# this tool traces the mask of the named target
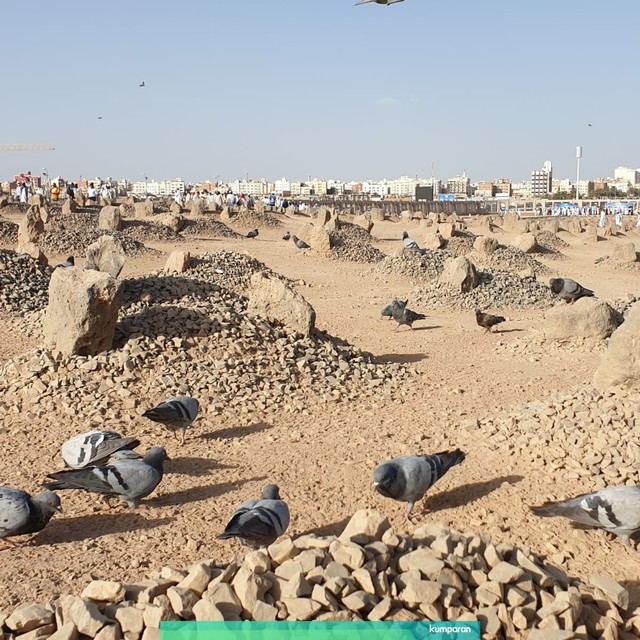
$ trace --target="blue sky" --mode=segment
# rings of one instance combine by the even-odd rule
[[[443,179],[466,171],[473,181],[507,176],[521,181],[548,159],[554,162],[554,176],[575,178],[575,146],[584,146],[581,177],[610,176],[617,165],[640,167],[637,64],[640,35],[640,1],[620,0],[614,4],[589,0],[484,0],[407,0],[389,7],[372,4],[355,7],[352,0],[111,1],[107,3],[67,0],[57,5],[37,0],[29,3],[28,20],[14,19],[0,41],[7,89],[0,100],[0,143],[48,143],[57,148],[51,153],[0,153],[0,178],[26,170],[70,177],[95,176],[199,179],[253,177],[306,179],[307,175],[348,180],[432,174]]]

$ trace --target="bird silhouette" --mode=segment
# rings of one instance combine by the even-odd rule
[[[98,116],[97,119],[102,120],[103,118],[103,116]]]
[[[145,87],[146,85],[144,81],[138,86],[141,87]]]
[[[592,127],[592,124],[588,123],[588,127]]]

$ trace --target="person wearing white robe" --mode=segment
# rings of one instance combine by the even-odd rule
[[[600,219],[598,225],[601,229],[605,226],[606,222],[606,211],[604,208],[601,210]]]
[[[620,210],[618,210],[615,215],[615,222],[616,226],[622,227],[622,211]]]

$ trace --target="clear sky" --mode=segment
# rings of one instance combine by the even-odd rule
[[[473,181],[504,177],[523,181],[548,158],[554,162],[554,176],[575,178],[575,146],[584,146],[581,178],[612,175],[616,165],[640,167],[639,79],[640,0],[597,1],[593,0],[408,0],[388,7],[374,4],[353,6],[354,0],[131,0],[46,2],[33,0],[4,25],[0,42],[4,76],[0,101],[0,143],[42,143],[55,145],[54,153],[0,153],[0,178],[48,167],[49,175],[163,179],[181,176],[184,180],[287,177],[302,180],[309,176],[349,180],[432,174],[443,179],[466,171]]]

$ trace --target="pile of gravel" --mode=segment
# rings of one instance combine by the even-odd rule
[[[147,241],[178,242],[182,241],[181,236],[177,234],[166,226],[162,224],[157,223],[151,220],[122,220],[122,230],[119,232],[138,242],[143,243]]]
[[[492,448],[503,450],[505,456],[517,457],[518,463],[528,468],[541,469],[557,484],[565,480],[580,480],[586,492],[620,484],[640,485],[640,408],[635,395],[622,392],[599,392],[591,384],[584,384],[555,394],[544,400],[534,401],[494,417],[481,420],[467,427],[473,430],[477,429]]]
[[[407,276],[413,279],[424,281],[428,281],[436,279],[443,271],[445,261],[449,258],[454,258],[455,255],[445,250],[425,250],[422,252],[405,250],[401,255],[393,256],[387,256],[371,270],[374,276],[383,276],[387,274],[395,274]]]
[[[18,316],[22,316],[43,308],[48,304],[48,289],[51,270],[25,254],[18,254],[10,250],[0,250],[0,309],[7,311]]]
[[[456,531],[435,523],[422,526],[410,536],[395,535],[387,520],[376,512],[358,511],[339,537],[310,534],[275,541],[269,547],[239,555],[228,565],[219,565],[213,560],[199,562],[184,570],[166,566],[137,587],[120,582],[91,580],[79,595],[61,595],[47,608],[34,604],[20,607],[0,619],[0,632],[12,638],[25,629],[36,638],[55,632],[61,636],[71,624],[86,638],[104,637],[106,628],[113,637],[158,638],[161,620],[292,621],[479,621],[483,638],[527,638],[531,640],[558,640],[574,638],[635,639],[640,628],[640,608],[630,611],[630,595],[627,589],[607,576],[593,576],[587,583],[568,577],[564,571],[528,551],[506,543],[495,543],[483,536]]]
[[[225,224],[219,221],[211,219],[195,219],[185,218],[185,223],[180,235],[191,236],[195,235],[202,236],[206,236],[218,238],[238,238],[243,237],[231,229]]]
[[[18,233],[18,224],[4,219],[0,219],[0,244],[12,245],[17,243]]]
[[[146,246],[123,231],[111,232],[95,229],[88,231],[64,230],[55,231],[46,231],[38,241],[38,245],[46,254],[50,253],[66,255],[84,255],[88,246],[94,242],[103,235],[112,235],[122,242],[127,255],[132,256],[144,254],[160,254],[161,252]]]
[[[374,263],[382,261],[386,255],[372,245],[373,239],[370,233],[361,227],[357,225],[339,220],[337,229],[331,233],[331,237],[333,245],[327,256],[333,260],[340,260],[361,263]]]
[[[456,231],[457,234],[445,240],[444,248],[453,255],[457,257],[460,256],[465,256],[473,251],[473,244],[477,236],[469,232]]]
[[[537,274],[547,274],[551,272],[546,266],[528,254],[514,247],[506,245],[499,245],[495,252],[489,254],[481,253],[474,253],[471,260],[478,266],[486,268],[490,270],[527,271]]]
[[[539,283],[532,277],[522,277],[509,271],[482,272],[478,272],[479,286],[467,293],[462,293],[442,283],[435,281],[419,288],[412,294],[412,298],[428,308],[463,309],[489,308],[506,309],[541,308],[548,308],[554,303],[555,299],[547,285]]]
[[[248,229],[273,228],[281,226],[282,222],[274,216],[266,212],[261,212],[254,210],[243,209],[242,209],[231,217],[230,222],[235,226]]]
[[[555,233],[546,230],[535,232],[536,239],[538,244],[549,250],[561,251],[561,249],[571,246]]]

